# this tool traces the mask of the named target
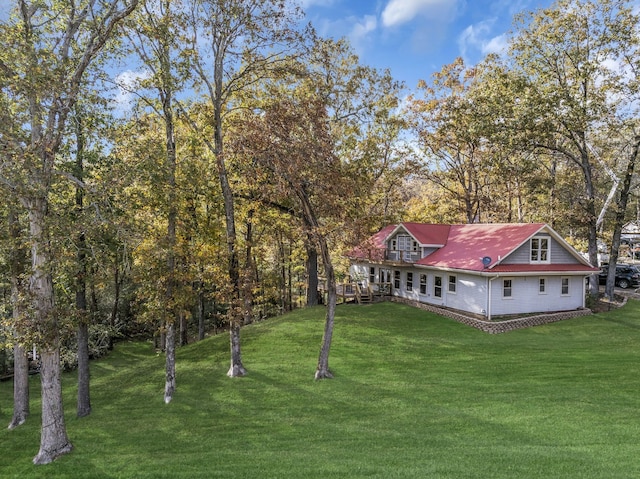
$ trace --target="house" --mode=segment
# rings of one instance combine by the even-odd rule
[[[585,278],[597,272],[582,256],[550,227],[544,224],[464,224],[458,225],[402,223],[387,226],[349,253],[351,278],[360,282],[363,288],[373,291],[385,289],[391,295],[432,305],[455,309],[490,319],[494,316],[565,311],[585,308]]]

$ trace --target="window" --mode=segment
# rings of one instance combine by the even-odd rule
[[[510,279],[507,279],[503,280],[503,297],[506,298],[511,298],[512,296],[512,280]]]
[[[375,267],[370,267],[369,276],[369,283],[375,283],[375,276],[376,278],[375,271]]]
[[[413,273],[411,272],[407,272],[406,283],[406,290],[408,291],[412,291],[413,289]]]
[[[420,294],[425,295],[427,294],[427,275],[425,274],[420,274]]]
[[[441,298],[442,296],[442,277],[440,276],[435,276],[434,279],[434,297]]]
[[[379,287],[379,291],[385,294],[391,294],[391,270],[387,269],[379,268],[379,281],[380,285]]]
[[[561,295],[569,295],[569,279],[568,277],[565,277],[561,278]]]
[[[539,278],[539,294],[545,294],[546,292],[546,278]]]
[[[530,262],[535,263],[549,263],[549,238],[545,237],[534,237],[531,240]]]
[[[412,237],[408,235],[397,235],[397,249],[401,251],[418,251],[418,242],[414,241]]]
[[[400,271],[396,270],[394,270],[394,288],[396,289],[400,289]]]
[[[448,292],[452,293],[456,293],[456,276],[454,275],[449,275],[448,282]]]

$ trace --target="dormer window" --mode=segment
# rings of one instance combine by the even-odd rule
[[[402,251],[418,251],[418,244],[411,236],[407,235],[397,235],[397,250]],[[392,242],[392,250],[394,246],[395,239]]]
[[[549,254],[549,237],[533,237],[530,242],[531,246],[530,255],[530,263],[549,263],[550,259]]]

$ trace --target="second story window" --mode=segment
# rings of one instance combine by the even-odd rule
[[[530,242],[531,247],[530,252],[530,259],[531,263],[549,263],[549,237],[533,237]]]
[[[414,241],[412,237],[408,235],[397,235],[397,250],[404,251],[418,251],[418,245],[416,241]],[[396,240],[392,240],[392,249],[395,249],[396,245]]]

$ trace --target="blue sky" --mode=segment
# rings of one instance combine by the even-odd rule
[[[513,16],[522,11],[530,11],[548,7],[552,4],[552,0],[299,0],[307,16],[320,35],[333,38],[347,37],[363,63],[379,68],[389,68],[396,79],[404,81],[410,90],[414,90],[419,79],[429,80],[432,74],[460,55],[469,66],[476,63],[488,53],[498,52],[505,47],[507,34],[512,27]]]

